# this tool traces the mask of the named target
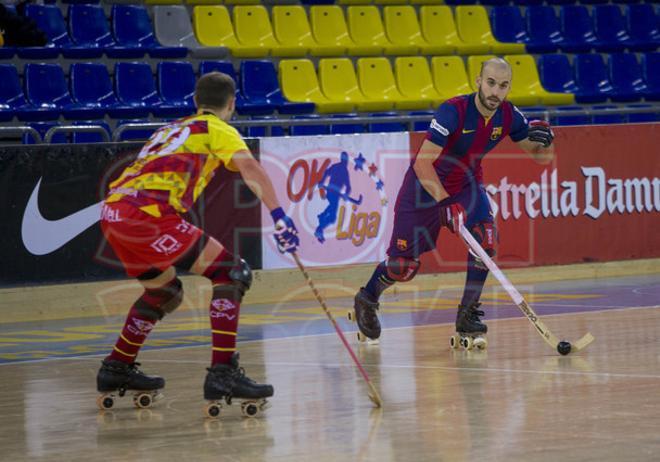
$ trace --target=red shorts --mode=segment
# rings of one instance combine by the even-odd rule
[[[154,268],[163,271],[172,265],[192,247],[203,234],[203,231],[185,220],[172,209],[159,207],[160,218],[148,213],[133,205],[122,201],[103,205],[101,227],[106,238],[117,256],[121,261],[128,275],[132,277],[136,277]]]

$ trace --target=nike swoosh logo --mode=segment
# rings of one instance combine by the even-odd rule
[[[464,129],[463,128],[462,133],[465,134],[471,133],[477,131],[473,129],[474,130],[468,130]]]
[[[29,199],[23,217],[21,230],[23,243],[28,251],[34,255],[46,255],[60,248],[100,220],[103,201],[99,202],[58,220],[47,220],[41,214],[38,204],[38,199],[41,181],[40,177]]]

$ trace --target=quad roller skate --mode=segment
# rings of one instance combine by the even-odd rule
[[[97,398],[97,404],[100,410],[110,410],[115,404],[116,397],[123,397],[127,391],[132,391],[134,407],[144,409],[151,407],[155,401],[163,397],[159,390],[165,387],[165,382],[162,377],[146,375],[138,369],[139,363],[128,364],[117,360],[104,360],[97,376],[97,390],[101,393]]]
[[[218,418],[224,405],[231,405],[234,399],[240,400],[242,414],[247,417],[254,417],[269,407],[269,402],[265,399],[273,396],[274,391],[272,385],[266,384],[258,384],[246,376],[244,369],[238,366],[239,354],[234,353],[229,364],[219,364],[207,369],[208,373],[205,380],[204,389],[204,397],[208,402],[205,408],[206,417]]]
[[[381,333],[381,328],[377,313],[379,306],[378,301],[374,301],[372,296],[362,287],[355,297],[354,305],[354,309],[349,311],[347,315],[349,321],[356,322],[359,330],[357,336],[359,342],[366,342],[370,344],[378,344]]]
[[[484,311],[478,309],[481,303],[474,303],[466,306],[459,304],[456,322],[456,334],[450,338],[450,345],[452,349],[462,348],[469,351],[475,348],[484,351],[487,347],[487,340],[485,335],[487,332],[487,326],[481,322],[480,317],[485,315]]]

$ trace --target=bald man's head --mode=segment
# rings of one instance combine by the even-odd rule
[[[510,64],[502,58],[491,58],[482,63],[480,74],[476,77],[476,82],[478,90],[478,97],[483,108],[490,112],[495,111],[502,103],[510,91],[512,76],[512,70]]]

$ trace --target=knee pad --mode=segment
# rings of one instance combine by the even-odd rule
[[[495,245],[498,241],[497,231],[494,223],[488,222],[481,222],[474,225],[470,230],[471,234],[484,250],[492,259],[496,254]],[[480,258],[470,250],[470,252],[475,259],[477,267],[487,271],[487,268]]]
[[[146,289],[141,296],[136,302],[134,307],[139,314],[147,318],[154,320],[161,320],[165,315],[170,313],[180,306],[183,299],[183,289],[181,281],[177,276],[171,281],[160,288],[152,289]]]
[[[406,282],[412,280],[418,271],[421,265],[419,261],[408,257],[390,257],[387,261],[387,276],[391,279],[398,282]]]
[[[251,269],[245,260],[241,258],[235,265],[229,266],[228,260],[217,260],[212,263],[204,274],[210,279],[214,287],[214,289],[223,285],[231,285],[235,286],[240,294],[241,298],[251,286],[252,282],[252,274]]]

